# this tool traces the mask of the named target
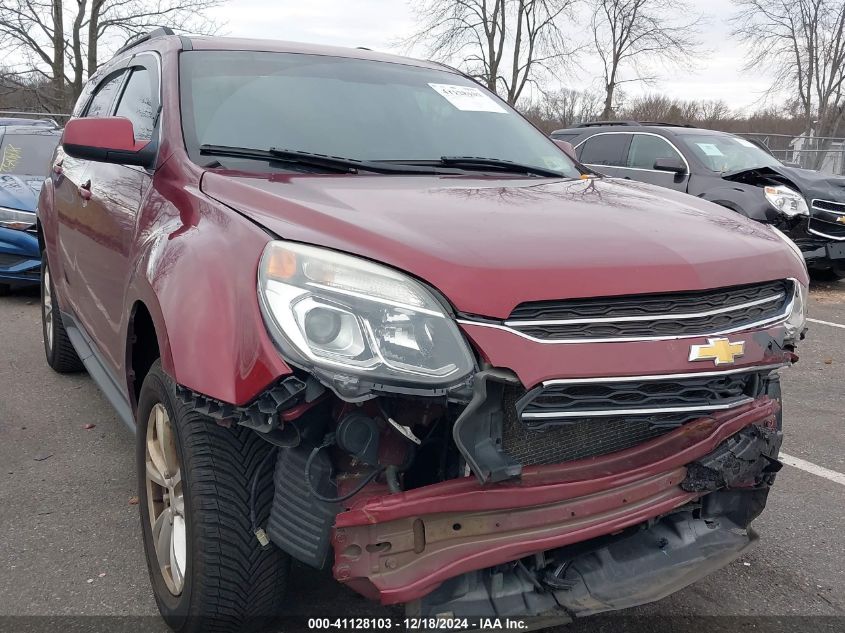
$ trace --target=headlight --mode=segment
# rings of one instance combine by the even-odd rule
[[[806,329],[806,315],[808,295],[808,288],[802,284],[797,280],[793,280],[794,292],[791,311],[785,323],[785,338],[789,340],[795,340],[799,339]]]
[[[354,399],[366,395],[374,385],[390,385],[431,389],[447,388],[466,378],[475,368],[474,359],[456,324],[429,290],[417,281],[390,268],[334,251],[295,243],[275,241],[267,244],[259,266],[259,294],[265,321],[287,360],[330,381],[331,386],[343,397]]]
[[[7,208],[5,207],[0,207],[0,227],[21,230],[25,230],[36,224],[36,217],[35,213]]]
[[[765,196],[769,203],[779,211],[790,218],[799,215],[809,215],[809,210],[805,199],[797,192],[783,185],[776,186],[767,186],[764,188]]]

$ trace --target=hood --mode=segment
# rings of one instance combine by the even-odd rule
[[[44,180],[44,176],[15,175],[0,173],[0,207],[5,207],[17,210],[35,212],[37,205],[38,195]]]
[[[809,205],[813,199],[821,199],[845,203],[845,177],[833,176],[818,171],[785,166],[763,167],[746,170],[740,170],[723,175],[724,179],[740,182],[746,182],[760,186],[768,184],[769,179],[784,184],[800,192],[806,199]]]
[[[209,196],[254,220],[282,238],[323,246],[367,257],[409,272],[440,290],[460,312],[505,319],[516,305],[526,301],[712,288],[789,277],[805,278],[803,262],[768,228],[720,207],[684,194],[640,183],[601,178],[562,181],[421,176],[253,175],[212,171],[204,173],[200,188]]]

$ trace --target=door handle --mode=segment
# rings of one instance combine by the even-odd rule
[[[59,159],[53,166],[53,172],[58,175],[61,175],[63,172],[63,159]]]
[[[91,185],[91,181],[89,180],[82,184],[78,187],[78,191],[81,198],[86,201],[90,200],[92,196]]]

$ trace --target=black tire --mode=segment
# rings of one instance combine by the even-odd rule
[[[10,293],[11,289],[11,287],[7,284],[0,284],[0,297],[6,296]]]
[[[137,442],[138,494],[145,553],[155,598],[162,616],[172,629],[181,633],[259,630],[273,624],[279,615],[290,562],[288,556],[272,545],[262,548],[251,529],[250,512],[250,487],[253,476],[272,447],[249,429],[237,426],[226,428],[182,403],[176,397],[173,381],[165,374],[158,359],[145,378],[140,392],[137,419]],[[180,592],[176,596],[169,588],[155,551],[146,469],[148,424],[150,415],[158,403],[163,406],[170,420],[181,474],[186,542],[185,569]],[[273,496],[272,465],[265,464],[255,495],[258,525],[266,524]]]
[[[46,252],[42,252],[41,283],[41,301],[42,333],[46,358],[49,365],[53,370],[59,373],[76,373],[84,370],[84,366],[70,340],[63,324],[55,288],[46,258]],[[48,312],[47,297],[50,303]],[[45,291],[49,289],[49,294]]]

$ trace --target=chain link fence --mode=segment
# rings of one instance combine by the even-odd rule
[[[23,118],[52,120],[58,125],[63,125],[71,116],[71,114],[67,113],[38,112],[28,111],[6,110],[0,110],[0,118],[5,119]]]
[[[806,135],[793,136],[793,135],[761,133],[738,133],[743,137],[762,145],[779,160],[790,165],[807,169],[817,170],[830,175],[845,176],[845,138],[839,137],[826,137]]]

